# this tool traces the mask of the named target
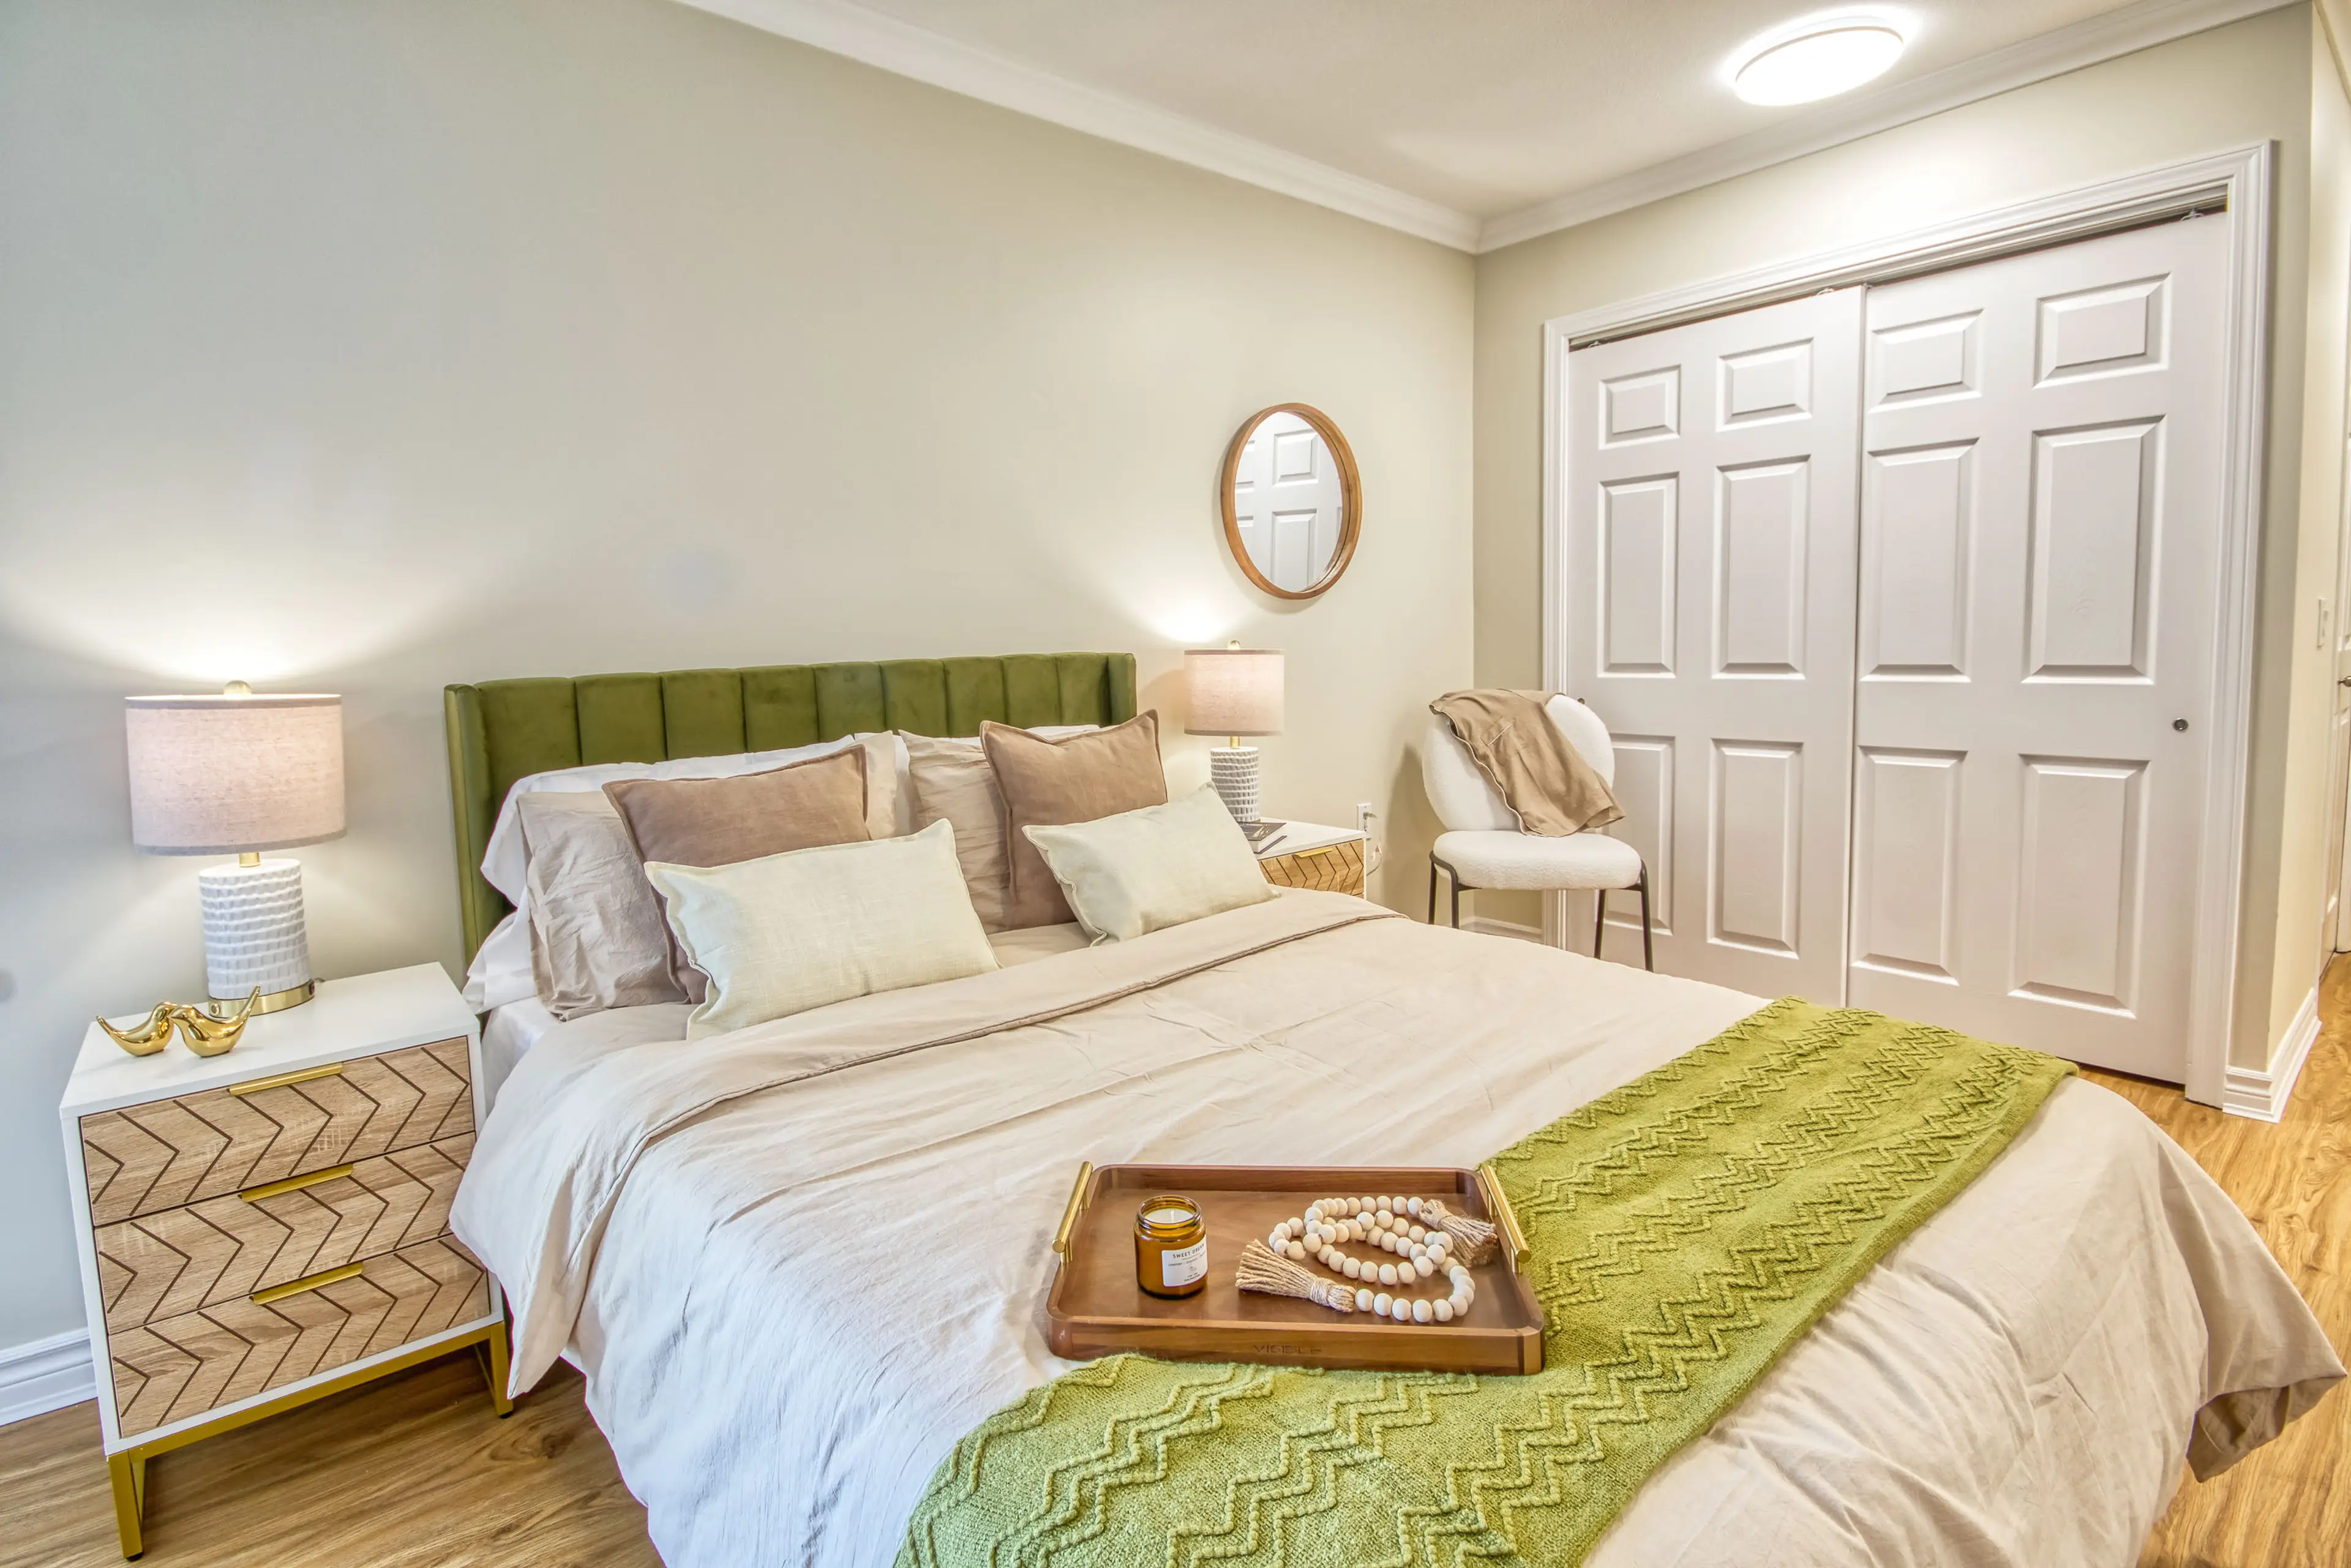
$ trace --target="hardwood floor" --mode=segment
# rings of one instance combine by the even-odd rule
[[[643,1513],[621,1483],[608,1447],[584,1408],[580,1379],[562,1367],[505,1422],[493,1416],[472,1358],[462,1355],[162,1457],[152,1466],[146,1564],[189,1568],[262,1562],[357,1568],[654,1567],[659,1561],[644,1534]],[[2351,1347],[2351,960],[2336,964],[2324,988],[2323,1027],[2283,1124],[2273,1127],[2188,1103],[2175,1089],[2095,1072],[2089,1076],[2133,1100],[2206,1166],[2247,1212],[2341,1347]],[[2276,1441],[2210,1485],[2187,1480],[2146,1547],[2138,1568],[2341,1568],[2351,1563],[2351,1389],[2338,1389]],[[103,1568],[120,1562],[93,1406],[85,1404],[0,1429],[0,1568]]]
[[[2252,1221],[2325,1327],[2338,1351],[2351,1356],[2351,956],[2334,963],[2322,988],[2322,1027],[2281,1124],[2268,1125],[2188,1103],[2176,1089],[2093,1071],[2086,1075],[2131,1099],[2215,1176]],[[2351,1385],[2340,1385],[2275,1440],[2209,1484],[2187,1479],[2145,1547],[2138,1568],[2341,1568],[2351,1563]]]
[[[608,1446],[583,1406],[581,1379],[562,1366],[503,1422],[493,1415],[474,1358],[463,1354],[161,1457],[151,1464],[145,1568],[215,1568],[257,1563],[340,1568],[657,1568],[660,1560],[646,1538],[643,1511],[622,1485]],[[94,1405],[83,1404],[0,1429],[0,1566],[14,1568],[102,1568],[121,1563]]]

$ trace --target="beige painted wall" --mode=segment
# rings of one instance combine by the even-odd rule
[[[0,1349],[80,1324],[54,1105],[88,1015],[198,994],[202,974],[193,862],[137,855],[128,844],[120,697],[140,689],[205,689],[228,677],[346,695],[350,836],[303,852],[317,967],[330,977],[458,955],[440,696],[444,682],[529,674],[1063,649],[1135,650],[1148,702],[1176,716],[1178,649],[1230,634],[1290,651],[1290,733],[1265,743],[1271,810],[1346,822],[1361,800],[1387,810],[1393,896],[1412,906],[1430,830],[1406,748],[1430,695],[1469,679],[1472,263],[1441,247],[848,63],[664,0],[421,0],[388,6],[51,3],[0,10]],[[1223,556],[1212,491],[1226,439],[1248,412],[1292,398],[1327,409],[1353,441],[1368,497],[1364,540],[1348,577],[1322,602],[1285,612],[1247,586]]]
[[[2344,809],[2330,756],[2335,703],[2333,656],[2328,648],[2344,520],[2346,330],[2351,288],[2351,112],[2324,18],[2314,7],[2311,15],[2310,153],[2307,346],[2301,443],[2301,497],[2294,544],[2299,587],[2293,599],[2274,953],[2268,999],[2270,1041],[2278,1042],[2313,994],[2333,946],[2332,933],[2322,929],[2330,815]],[[2321,600],[2329,604],[2329,628],[2320,626]]]
[[[2308,264],[2313,24],[2308,6],[2292,6],[2093,67],[1757,172],[1489,254],[1478,261],[1476,388],[1477,669],[1481,685],[1533,685],[1541,681],[1541,326],[1547,319],[1662,289],[1806,255],[2268,139],[2279,144],[2266,532],[2262,554],[2249,838],[2233,1060],[2259,1063],[2283,1024],[2269,978],[2290,968],[2308,987],[2307,942],[2315,905],[2281,903],[2280,866],[2318,855],[2308,841],[2314,817],[2288,798],[2289,737],[2304,680],[2296,672],[2298,574],[2304,567],[2295,524],[2302,476],[2305,267]],[[1488,895],[1487,913],[1534,920],[1532,898]],[[2294,953],[2280,951],[2281,931],[2298,919]]]

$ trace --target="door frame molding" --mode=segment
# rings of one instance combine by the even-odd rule
[[[2259,548],[2262,532],[2274,143],[2264,141],[1902,233],[1678,287],[1550,319],[1543,325],[1542,665],[1545,686],[1557,690],[1570,633],[1563,581],[1567,456],[1564,427],[1567,356],[1572,350],[1855,284],[1881,284],[2199,213],[2228,224],[2220,445],[2221,515],[2215,584],[2211,736],[2198,856],[2186,1088],[2191,1100],[2222,1107],[2237,992]],[[1564,911],[1546,907],[1547,925]]]

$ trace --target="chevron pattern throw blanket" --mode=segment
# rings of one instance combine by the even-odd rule
[[[1698,1049],[1545,1127],[1494,1158],[1530,1247],[1529,1276],[1546,1310],[1545,1371],[1527,1377],[1350,1372],[1111,1357],[1071,1371],[981,1423],[943,1463],[911,1520],[899,1567],[1243,1563],[1301,1568],[1578,1563],[1651,1473],[1722,1416],[1875,1262],[1970,1183],[2020,1131],[2072,1064],[1928,1026],[1787,999],[1769,1005]]]

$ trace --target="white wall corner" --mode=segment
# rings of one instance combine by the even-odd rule
[[[0,1427],[96,1397],[94,1373],[88,1332],[78,1329],[0,1352]]]
[[[2231,1064],[2226,1071],[2224,1110],[2229,1113],[2273,1123],[2282,1120],[2296,1081],[2320,1030],[2319,988],[2314,985],[2299,1008],[2267,1067],[2257,1069]]]

